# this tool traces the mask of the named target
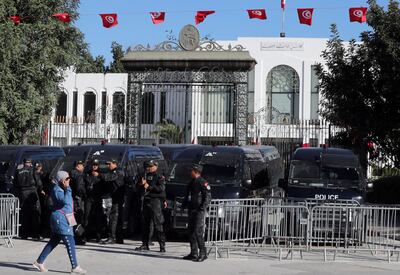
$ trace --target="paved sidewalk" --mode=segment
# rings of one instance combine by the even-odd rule
[[[181,260],[181,257],[187,254],[189,250],[188,244],[179,242],[167,243],[167,253],[163,254],[158,253],[158,245],[152,247],[154,251],[140,253],[133,250],[134,247],[138,246],[140,242],[128,241],[123,245],[109,245],[105,246],[92,243],[78,247],[78,260],[81,266],[88,270],[88,274],[116,274],[120,275],[131,274],[145,275],[150,274],[204,274],[208,275],[219,274],[238,274],[242,275],[253,274],[333,274],[337,275],[354,274],[400,274],[400,262],[389,263],[382,260],[363,260],[339,257],[335,262],[323,262],[322,254],[314,255],[305,255],[302,261],[296,254],[293,260],[277,261],[275,253],[258,256],[247,255],[240,257],[234,253],[230,259],[226,258],[215,260],[213,256],[208,260],[202,263],[198,263]],[[15,240],[15,248],[7,248],[0,245],[0,274],[4,275],[25,274],[34,274],[35,272],[31,265],[46,243],[23,240]],[[49,257],[45,266],[51,271],[47,274],[64,274],[70,271],[69,262],[64,245],[60,244]]]

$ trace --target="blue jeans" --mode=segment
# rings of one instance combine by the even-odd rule
[[[68,255],[73,269],[77,267],[78,263],[76,258],[75,241],[73,236],[52,234],[50,239],[46,246],[45,246],[38,259],[37,260],[38,264],[43,264],[48,255],[52,252],[52,250],[60,243],[61,239],[65,245],[67,249]]]

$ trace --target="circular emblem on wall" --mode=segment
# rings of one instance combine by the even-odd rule
[[[192,51],[196,49],[199,45],[200,41],[200,37],[198,29],[194,26],[189,24],[184,27],[183,28],[180,32],[179,37],[179,43],[182,48],[187,51]]]

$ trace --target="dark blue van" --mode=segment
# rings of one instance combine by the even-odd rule
[[[187,228],[187,215],[185,210],[181,208],[181,203],[186,193],[187,185],[190,180],[190,169],[193,164],[201,164],[203,168],[202,176],[208,181],[211,186],[213,199],[229,199],[266,197],[271,195],[271,188],[268,176],[267,167],[267,163],[259,150],[254,148],[231,146],[208,146],[202,145],[190,146],[182,145],[182,148],[177,148],[178,151],[171,160],[166,186],[169,209],[169,213],[166,217],[169,226],[169,230],[174,231]],[[164,146],[160,146],[161,150],[165,151]]]
[[[262,145],[258,146],[245,146],[248,148],[254,149],[260,151],[266,163],[267,174],[270,191],[270,197],[282,197],[282,189],[278,187],[279,180],[284,177],[284,171],[280,154],[276,147],[272,146],[267,146]]]
[[[287,197],[291,198],[295,198],[319,200],[352,200],[362,203],[365,197],[367,185],[364,172],[361,166],[358,158],[351,150],[334,148],[298,148],[294,153],[291,161],[288,179],[280,181],[280,186],[284,188]]]
[[[0,193],[5,192],[12,192],[13,180],[17,170],[23,163],[24,159],[31,159],[34,165],[40,162],[43,166],[43,170],[45,173],[43,177],[44,181],[50,181],[49,177],[59,161],[65,156],[64,151],[59,147],[28,145],[5,145],[0,147]]]

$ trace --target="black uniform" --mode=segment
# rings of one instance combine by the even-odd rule
[[[85,206],[84,206],[86,198],[86,190],[85,177],[84,173],[80,172],[76,170],[72,170],[70,174],[71,174],[71,184],[72,194],[74,202],[74,207],[75,217],[78,224],[84,224]]]
[[[95,217],[103,212],[101,208],[101,195],[99,191],[99,186],[100,178],[92,175],[93,170],[90,170],[87,174],[85,178],[86,200],[85,205],[84,226],[88,231],[92,231],[92,229],[96,228],[96,221]],[[95,213],[97,209],[99,213]]]
[[[105,190],[107,190],[107,194],[111,195],[112,203],[111,209],[108,215],[108,228],[110,236],[108,241],[111,243],[116,241],[122,242],[122,225],[118,214],[123,212],[124,192],[124,172],[117,168],[108,173],[100,176],[104,186]]]
[[[20,205],[21,209],[20,216],[21,224],[20,231],[20,235],[22,238],[26,238],[30,236],[37,238],[40,236],[40,222],[41,210],[40,203],[37,191],[38,189],[41,190],[42,186],[39,175],[36,175],[33,167],[25,165],[22,169],[17,170],[17,174],[15,184],[16,194],[20,201]]]
[[[207,181],[203,177],[198,177],[190,182],[188,186],[187,195],[185,199],[186,204],[189,210],[189,222],[188,227],[191,251],[190,255],[197,257],[200,250],[200,256],[206,256],[206,250],[204,238],[205,214],[208,206],[211,200],[211,189]]]
[[[152,226],[159,243],[161,251],[165,249],[165,236],[163,228],[164,219],[162,211],[162,205],[161,201],[165,200],[165,181],[164,177],[157,174],[157,172],[152,173],[146,173],[144,178],[150,186],[146,189],[141,185],[142,198],[143,208],[142,206],[143,223],[142,246],[148,248],[149,243],[150,239],[153,234],[152,230]]]

